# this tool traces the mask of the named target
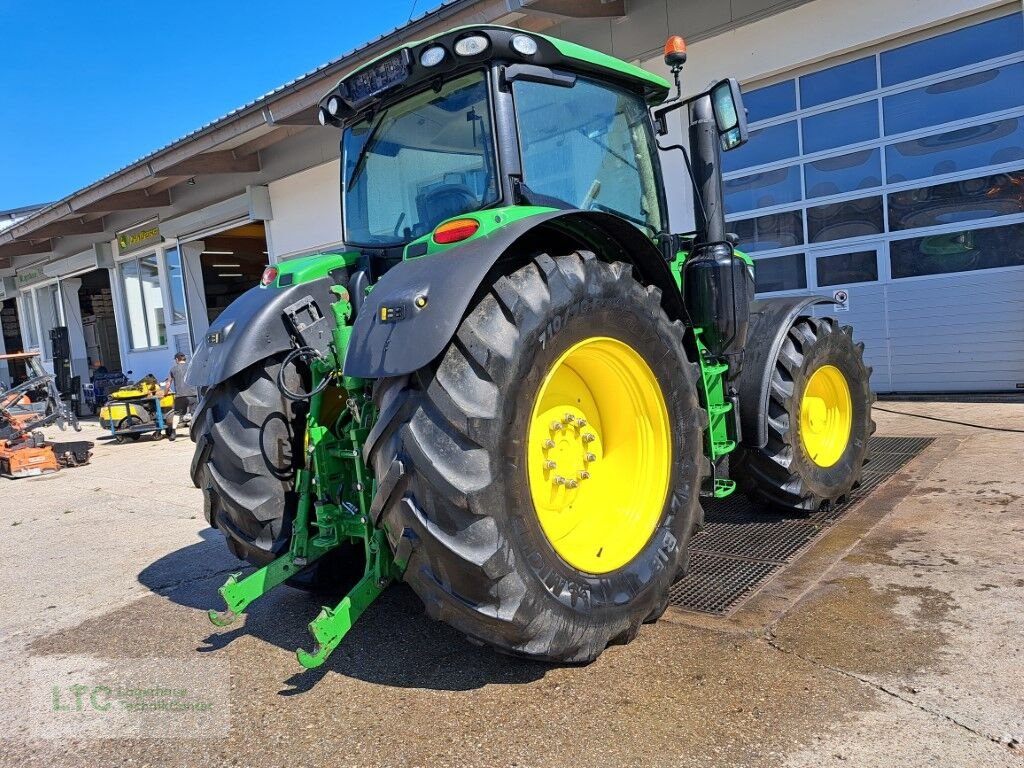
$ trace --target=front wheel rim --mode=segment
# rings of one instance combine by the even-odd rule
[[[826,365],[816,369],[808,381],[801,399],[800,412],[800,424],[802,444],[809,459],[823,469],[835,465],[846,451],[852,428],[853,415],[852,400],[848,383],[842,372],[834,366]]]
[[[570,347],[551,366],[537,392],[529,426],[527,461],[531,497],[541,528],[556,553],[571,566],[585,573],[604,574],[625,566],[645,548],[662,516],[670,483],[672,455],[670,422],[664,396],[657,378],[645,360],[627,343],[608,337],[590,337]]]

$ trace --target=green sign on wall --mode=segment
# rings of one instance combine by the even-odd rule
[[[122,254],[162,242],[158,221],[150,221],[124,231],[117,234],[117,241],[119,250]]]

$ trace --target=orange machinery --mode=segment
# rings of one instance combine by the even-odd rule
[[[45,440],[42,429],[55,423],[62,431],[69,425],[80,432],[77,417],[62,401],[53,379],[40,364],[38,351],[0,355],[0,362],[15,359],[23,361],[29,373],[26,380],[6,390],[0,385],[0,476],[14,478],[45,474],[56,471],[63,466],[75,466],[88,463],[94,443],[87,441],[55,442]]]

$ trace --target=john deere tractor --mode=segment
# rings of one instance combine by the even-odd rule
[[[228,609],[210,615],[221,626],[278,583],[348,594],[311,621],[315,649],[297,653],[305,667],[321,665],[366,607],[394,579],[410,584],[432,617],[499,651],[559,662],[592,661],[611,643],[626,643],[667,608],[669,586],[688,568],[688,544],[702,522],[701,498],[726,497],[739,486],[762,505],[808,512],[839,501],[858,483],[872,429],[869,372],[849,329],[811,311],[819,298],[754,299],[753,264],[724,227],[720,154],[747,141],[745,115],[735,79],[683,99],[679,82],[686,49],[677,38],[665,48],[676,86],[648,71],[569,42],[504,27],[474,25],[404,45],[346,76],[320,103],[320,121],[340,131],[343,249],[275,264],[213,324],[191,365],[190,380],[205,391],[194,420],[192,479],[204,493],[206,518],[225,535],[229,550],[258,569],[220,589]],[[663,179],[671,173],[692,181],[696,231],[671,231]],[[672,113],[685,117],[690,149],[668,144]]]

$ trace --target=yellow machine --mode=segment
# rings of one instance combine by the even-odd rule
[[[143,433],[150,432],[162,433],[166,429],[174,403],[174,396],[163,390],[151,373],[139,381],[113,392],[98,414],[101,426],[111,431],[121,443],[124,436],[136,441]]]

